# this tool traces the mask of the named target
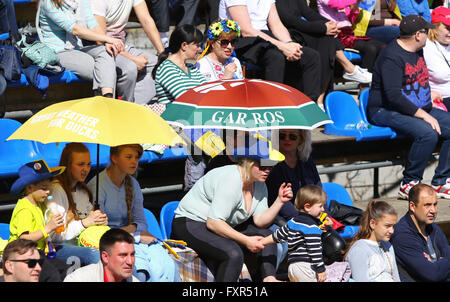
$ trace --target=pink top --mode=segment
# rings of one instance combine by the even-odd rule
[[[332,21],[338,21],[338,28],[344,27],[352,25],[347,16],[351,13],[350,5],[356,4],[356,0],[317,0],[318,10],[321,15],[326,18]]]

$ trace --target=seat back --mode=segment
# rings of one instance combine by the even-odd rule
[[[8,240],[10,236],[10,233],[9,224],[5,223],[0,223],[0,238],[6,240]]]
[[[39,159],[33,141],[25,140],[12,140],[6,141],[6,139],[14,133],[22,124],[15,120],[4,118],[0,119],[0,176],[12,176],[17,174],[20,167],[26,163]]]
[[[363,120],[365,123],[369,123],[367,117],[367,115],[366,110],[369,96],[370,90],[370,88],[367,88],[362,91],[359,97],[359,103],[361,116]]]
[[[336,183],[332,183],[328,182],[326,183],[322,183],[322,187],[323,189],[327,194],[327,204],[328,206],[331,200],[335,200],[342,204],[348,205],[350,206],[354,206],[353,202],[350,196],[347,191],[343,186]]]
[[[333,91],[326,96],[325,101],[325,109],[327,114],[333,122],[335,127],[344,129],[346,125],[352,124],[356,125],[362,121],[361,113],[357,104],[353,97],[349,94],[345,92],[341,91]],[[331,125],[326,123],[325,128],[327,125]]]
[[[59,143],[51,143],[43,144],[39,142],[33,142],[35,143],[35,147],[39,158],[43,158],[47,163],[50,167],[59,165],[60,158],[63,150],[67,143],[63,142]]]
[[[162,234],[160,226],[153,213],[149,210],[145,208],[144,207],[144,211],[146,220],[148,227],[148,232],[150,232],[153,236],[157,238],[162,239]]]
[[[179,201],[173,201],[166,203],[162,208],[160,214],[160,222],[162,234],[164,238],[165,239],[169,239],[171,235],[172,223],[173,219],[175,215],[174,210],[178,207],[179,203]]]
[[[109,164],[110,160],[110,148],[109,146],[100,144],[99,147],[99,168],[103,168]],[[98,167],[97,166],[97,144],[93,143],[84,143],[87,147],[89,150],[92,164],[92,168]]]

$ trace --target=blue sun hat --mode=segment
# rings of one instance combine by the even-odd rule
[[[19,177],[12,185],[10,191],[11,195],[19,195],[26,186],[40,181],[54,177],[64,172],[66,167],[60,166],[52,168],[49,168],[45,160],[41,159],[27,163],[21,167],[18,171]]]
[[[258,133],[257,134],[246,136],[244,145],[236,147],[231,153],[230,156],[236,159],[247,158],[259,161],[261,165],[266,166],[273,166],[285,159],[284,155],[277,150],[273,149],[271,141],[267,139]]]

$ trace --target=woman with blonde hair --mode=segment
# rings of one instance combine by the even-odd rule
[[[431,90],[431,95],[434,105],[443,108],[439,105],[444,103],[445,109],[450,110],[450,26],[450,8],[442,6],[435,8],[431,14],[431,22],[435,25],[435,29],[430,29],[428,33],[428,39],[423,50],[424,57],[430,77],[429,78],[429,82]]]
[[[378,201],[372,200],[369,203],[361,221],[359,230],[350,243],[345,256],[345,261],[349,262],[352,273],[352,279],[358,282],[367,282],[371,281],[386,282],[400,282],[399,274],[395,258],[394,247],[389,243],[390,238],[394,231],[394,226],[397,221],[397,214],[394,208],[385,201]]]
[[[239,147],[233,150],[233,155],[238,161],[238,165],[228,165],[213,169],[197,181],[192,188],[183,198],[175,211],[175,216],[172,226],[172,233],[175,238],[185,240],[188,244],[210,268],[217,282],[236,282],[244,264],[244,255],[251,255],[256,258],[256,263],[245,263],[252,266],[249,270],[254,281],[276,281],[276,246],[272,245],[265,248],[260,241],[272,232],[268,229],[283,204],[292,198],[292,191],[289,184],[284,183],[279,188],[279,193],[270,208],[267,204],[267,189],[264,182],[271,170],[269,164],[273,165],[268,146],[262,142],[251,145],[246,141],[246,147]]]
[[[281,162],[274,167],[266,181],[269,194],[269,206],[271,201],[277,194],[277,189],[281,183],[286,182],[291,183],[294,196],[300,188],[308,184],[313,184],[321,187],[321,181],[315,164],[311,156],[312,148],[311,132],[309,130],[291,129],[281,129],[279,132],[279,144],[280,152],[285,156],[285,160]],[[294,202],[294,198],[289,202],[285,203],[280,211],[279,215],[286,221],[296,216],[299,212],[295,209]]]
[[[143,271],[137,277],[142,281],[179,281],[180,278],[177,265],[161,245],[157,243],[158,240],[149,232],[144,210],[143,202],[144,198],[138,181],[133,177],[138,167],[139,160],[143,154],[143,149],[141,145],[137,144],[129,144],[111,147],[110,151],[110,165],[100,173],[98,178],[99,184],[99,191],[98,202],[101,211],[108,215],[108,225],[112,228],[120,228],[135,236],[136,262],[136,268],[138,272]],[[95,177],[87,184],[91,190],[95,190],[97,178]]]
[[[53,198],[47,202],[47,208],[51,207],[50,203],[55,203],[64,217],[65,231],[58,233],[55,232],[50,235],[51,239],[55,246],[57,257],[65,261],[72,256],[77,256],[80,260],[79,265],[83,266],[88,264],[97,263],[100,259],[98,250],[94,248],[84,247],[77,246],[77,236],[86,228],[93,225],[107,225],[108,221],[107,216],[99,211],[94,211],[92,202],[94,197],[86,185],[85,181],[90,171],[91,165],[90,154],[88,149],[83,143],[69,143],[63,149],[60,160],[60,165],[66,167],[65,172],[57,176],[53,182],[50,189]]]

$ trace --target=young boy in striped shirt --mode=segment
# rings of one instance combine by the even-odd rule
[[[295,201],[295,207],[299,211],[298,215],[290,220],[282,227],[276,230],[273,234],[266,237],[261,241],[264,245],[283,242],[288,242],[288,277],[291,282],[324,282],[326,279],[325,265],[322,256],[322,243],[321,239],[322,229],[318,226],[322,223],[318,218],[324,210],[324,204],[327,198],[326,193],[318,185],[306,185],[300,189],[297,193]]]

